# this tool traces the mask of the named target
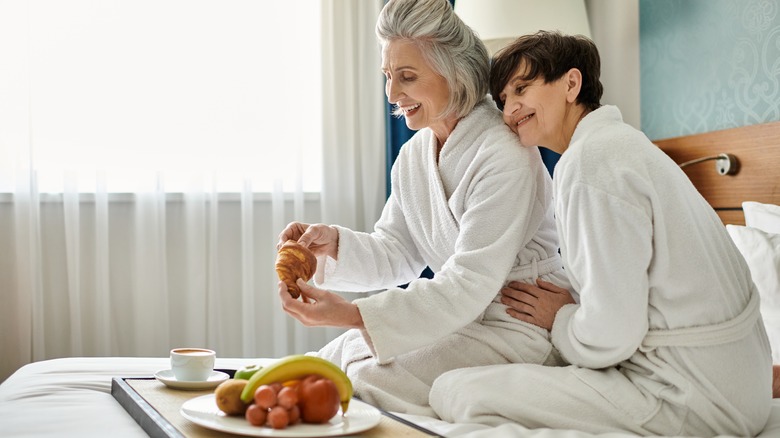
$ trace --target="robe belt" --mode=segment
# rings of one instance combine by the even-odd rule
[[[702,347],[718,345],[736,341],[745,337],[755,326],[760,315],[759,309],[760,301],[758,292],[753,289],[751,298],[744,310],[734,318],[720,323],[702,326],[673,329],[655,329],[649,330],[640,347],[640,351],[647,352],[659,347]]]
[[[530,278],[535,279],[542,275],[548,274],[554,272],[563,268],[562,260],[559,255],[556,254],[555,256],[542,260],[533,259],[530,263],[518,266],[511,270],[510,275],[512,278],[521,279]]]

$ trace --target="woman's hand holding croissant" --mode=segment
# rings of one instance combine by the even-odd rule
[[[279,294],[284,311],[306,326],[324,326],[346,328],[364,328],[364,324],[357,306],[338,295],[309,285],[298,279],[297,284],[302,296],[307,298],[305,302],[294,299],[289,293],[286,284],[282,281],[278,282]]]
[[[299,272],[297,257],[285,258],[281,251],[280,256],[277,260],[277,271],[280,275],[281,280],[278,284],[280,298],[284,311],[306,326],[325,326],[345,328],[364,328],[363,321],[357,306],[338,295],[309,285],[299,278],[308,278]],[[308,224],[297,222],[292,222],[280,233],[277,249],[281,250],[288,240],[296,241],[301,246],[305,247],[316,256],[326,255],[337,260],[339,234],[337,228],[323,224]],[[296,281],[288,285],[285,281]],[[301,300],[296,299],[299,295]]]
[[[294,240],[303,246],[307,247],[316,256],[326,255],[337,260],[339,235],[337,228],[323,224],[307,224],[299,222],[292,222],[285,228],[279,236],[279,240],[277,244],[277,250],[288,240]]]

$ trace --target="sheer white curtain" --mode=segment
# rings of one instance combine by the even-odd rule
[[[373,28],[382,0],[256,2],[251,0],[131,0],[107,3],[99,0],[0,0],[0,352],[0,380],[28,362],[66,356],[165,356],[171,347],[188,345],[215,348],[221,357],[277,356],[314,350],[341,332],[334,329],[309,329],[286,316],[279,308],[273,264],[277,234],[289,221],[328,222],[369,230],[384,202],[384,135],[382,82]]]
[[[384,77],[381,73],[381,56],[374,32],[376,20],[384,4],[384,0],[323,0],[323,50],[324,146],[323,214],[325,222],[339,224],[356,229],[371,229],[378,218],[385,201],[385,165],[386,161]],[[351,210],[343,205],[355,205]]]

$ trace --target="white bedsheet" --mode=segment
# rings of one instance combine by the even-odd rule
[[[110,393],[112,377],[149,377],[159,370],[168,368],[169,358],[65,358],[31,363],[21,368],[0,385],[0,437],[68,436],[79,437],[145,437],[145,432],[114,399]],[[510,438],[521,437],[544,438],[587,438],[595,435],[575,431],[542,429],[529,430],[518,425],[508,424],[495,428],[472,424],[452,424],[427,417],[400,415],[407,419],[446,437],[464,436],[471,437]],[[769,423],[760,437],[780,437],[780,399],[774,399]],[[273,359],[218,359],[216,368],[234,369],[252,363],[267,363]],[[634,435],[611,433],[597,436],[611,438],[626,438]]]

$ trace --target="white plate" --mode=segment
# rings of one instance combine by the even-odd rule
[[[381,413],[378,409],[359,400],[352,398],[346,416],[341,416],[341,409],[327,424],[312,424],[298,423],[283,429],[274,429],[263,426],[252,426],[243,416],[228,416],[219,410],[216,405],[214,393],[187,400],[182,406],[180,412],[183,417],[201,426],[218,431],[249,436],[272,437],[324,437],[345,435],[358,433],[375,427],[381,421]]]
[[[201,390],[215,388],[221,383],[229,378],[228,374],[218,371],[213,371],[206,381],[177,381],[171,369],[158,371],[155,375],[155,378],[166,385],[174,389],[197,390]]]

